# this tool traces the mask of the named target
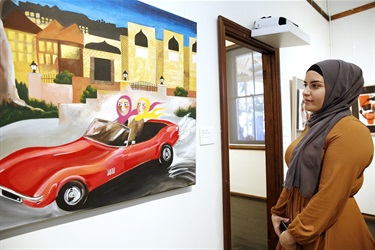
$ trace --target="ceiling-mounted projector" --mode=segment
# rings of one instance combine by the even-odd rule
[[[293,46],[306,45],[310,43],[310,37],[300,29],[297,24],[294,23],[284,17],[270,17],[263,17],[259,19],[254,22],[254,28],[251,32],[251,36],[256,39],[269,45],[276,48],[289,47]]]
[[[257,29],[261,28],[277,26],[280,25],[293,24],[297,27],[299,26],[284,17],[273,17],[269,16],[267,17],[263,17],[259,19],[254,22],[254,28]]]

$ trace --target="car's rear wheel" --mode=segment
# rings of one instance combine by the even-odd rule
[[[168,144],[165,144],[162,146],[160,158],[159,160],[163,167],[168,167],[172,164],[173,158],[173,150],[172,146]]]
[[[59,208],[66,211],[73,211],[79,209],[86,201],[88,196],[88,192],[86,187],[82,182],[78,181],[71,181],[64,185],[60,190],[56,199],[56,202]]]

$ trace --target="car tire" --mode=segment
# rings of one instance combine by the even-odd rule
[[[82,205],[86,202],[88,195],[87,187],[81,182],[79,181],[73,181],[66,183],[60,190],[56,199],[56,202],[59,208],[66,211],[73,211],[78,209],[82,207]]]
[[[168,167],[172,164],[173,158],[173,150],[172,146],[168,144],[164,144],[162,147],[161,151],[160,158],[159,160],[163,167]]]

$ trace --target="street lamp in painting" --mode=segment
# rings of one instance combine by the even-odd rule
[[[38,66],[33,60],[31,64],[30,65],[30,66],[32,70],[32,73],[36,73],[37,67]]]

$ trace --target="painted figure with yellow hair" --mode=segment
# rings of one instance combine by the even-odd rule
[[[135,140],[137,135],[139,135],[142,131],[144,125],[145,119],[158,118],[162,113],[157,112],[161,110],[164,108],[155,108],[156,105],[160,104],[160,102],[155,102],[150,105],[150,101],[146,98],[141,97],[143,98],[138,99],[137,104],[137,111],[138,113],[130,123],[129,126],[131,128],[131,132],[130,136],[129,141],[131,141]]]

